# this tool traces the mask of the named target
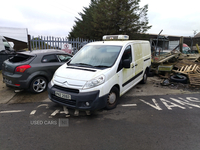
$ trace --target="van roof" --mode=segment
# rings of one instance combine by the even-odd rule
[[[134,43],[132,44],[136,43],[134,44],[139,43],[149,43],[149,41],[139,40],[126,40],[122,41],[103,41],[93,42],[86,45],[112,45],[123,46],[129,43]]]

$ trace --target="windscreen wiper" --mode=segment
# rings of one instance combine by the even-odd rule
[[[94,67],[94,66],[89,64],[83,63],[70,63],[70,65],[81,66],[90,67]]]
[[[93,67],[100,68],[109,68],[111,66],[102,65],[98,65]]]

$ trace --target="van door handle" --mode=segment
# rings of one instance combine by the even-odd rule
[[[135,64],[136,67],[138,64]]]

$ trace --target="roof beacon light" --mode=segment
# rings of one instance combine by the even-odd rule
[[[110,40],[128,40],[129,38],[129,36],[127,35],[106,35],[104,36],[103,37],[104,42],[105,41]]]

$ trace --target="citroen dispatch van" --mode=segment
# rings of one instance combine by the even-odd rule
[[[48,96],[52,101],[68,107],[80,110],[91,110],[89,111],[97,110],[102,108],[111,109],[115,108],[118,102],[119,97],[121,96],[139,82],[146,83],[147,79],[147,75],[149,71],[151,63],[151,55],[150,44],[148,41],[132,40],[128,40],[130,36],[124,35],[109,35],[103,36],[103,41],[95,42],[90,43],[86,45],[68,62],[58,68],[53,77],[51,81],[48,85]]]

